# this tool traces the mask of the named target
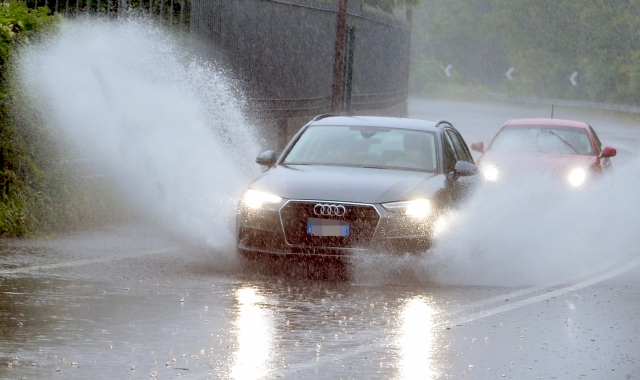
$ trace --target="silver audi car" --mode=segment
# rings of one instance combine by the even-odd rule
[[[460,201],[478,181],[478,170],[462,136],[450,123],[401,118],[321,115],[313,119],[296,134],[278,158],[273,151],[262,152],[255,161],[267,168],[243,193],[237,209],[237,249],[243,256],[252,257],[270,255],[343,256],[357,251],[378,250],[387,252],[423,252],[430,246],[435,222],[441,213]]]

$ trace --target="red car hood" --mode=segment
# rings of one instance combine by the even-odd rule
[[[535,171],[558,173],[563,173],[568,172],[575,168],[587,168],[596,164],[597,160],[597,156],[585,155],[543,154],[537,153],[507,153],[487,151],[483,155],[478,161],[478,166],[482,169],[483,166],[492,165],[499,169],[502,174],[514,174]]]

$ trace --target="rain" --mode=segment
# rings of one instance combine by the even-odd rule
[[[0,4],[1,118],[0,293],[0,379],[86,378],[99,379],[160,379],[383,378],[402,379],[565,378],[634,379],[640,372],[637,335],[640,324],[640,240],[635,227],[640,224],[640,155],[640,85],[640,10],[634,1],[588,1],[302,0],[81,0],[69,2],[6,0]],[[525,133],[514,143],[504,136],[490,156],[495,135],[507,121],[524,119],[547,123],[579,122],[599,137],[577,151],[566,128],[534,126],[547,144],[534,150]],[[384,160],[387,145],[407,150],[417,144],[433,143],[429,165]],[[586,173],[574,186],[559,163],[576,162],[576,155],[607,167],[569,165]],[[458,134],[467,146],[453,152],[456,165],[447,173],[446,143]],[[344,131],[327,141],[321,132],[304,138],[310,129]],[[296,142],[307,154],[286,156]],[[351,162],[342,162],[338,150],[346,145]],[[522,152],[535,157],[521,166]]]

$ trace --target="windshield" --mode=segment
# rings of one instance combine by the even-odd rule
[[[285,158],[282,164],[295,165],[321,165],[367,167],[435,172],[437,168],[435,134],[431,132],[390,128],[335,126],[312,126],[306,130]]]
[[[525,125],[527,126],[513,126],[505,127],[495,138],[489,150],[498,152],[517,153],[545,153],[575,155],[594,155],[592,144],[586,131],[580,128],[549,126]]]

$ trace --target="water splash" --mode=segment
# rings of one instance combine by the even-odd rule
[[[496,188],[492,186],[483,187],[464,207],[451,216],[450,225],[438,238],[429,260],[434,269],[432,276],[438,283],[472,285],[500,285],[505,286],[536,285],[567,280],[595,271],[637,255],[640,238],[631,226],[639,225],[640,219],[638,204],[633,200],[640,189],[640,162],[633,160],[625,165],[619,165],[613,173],[597,180],[580,190],[564,188],[551,179],[537,175],[525,177],[510,185]]]
[[[85,157],[101,163],[133,205],[187,238],[216,247],[231,247],[234,243],[235,200],[254,174],[255,166],[248,158],[258,153],[257,139],[242,114],[243,104],[233,84],[223,72],[191,55],[182,47],[185,41],[166,32],[149,21],[138,19],[113,21],[93,19],[64,21],[55,35],[25,48],[19,53],[20,80],[51,127],[67,136]]]
[[[436,237],[434,247],[424,254],[396,256],[386,254],[376,255],[362,255],[356,258],[354,268],[355,281],[369,284],[414,283],[450,285],[520,286],[537,285],[566,281],[601,270],[639,255],[640,237],[632,226],[640,224],[640,209],[634,200],[640,191],[640,162],[635,158],[623,165],[617,165],[613,173],[597,180],[580,190],[564,188],[553,179],[538,174],[526,175],[505,186],[484,185],[461,207],[446,216],[446,221]]]

